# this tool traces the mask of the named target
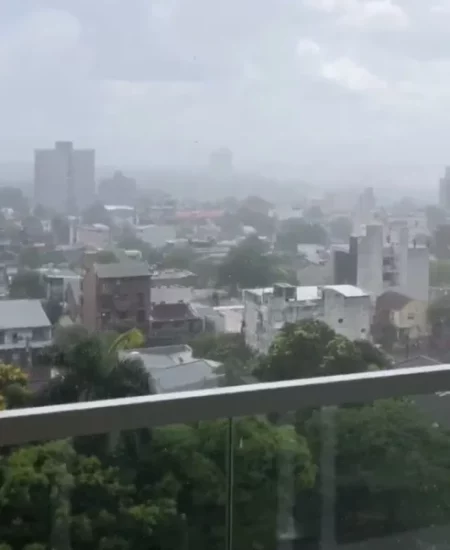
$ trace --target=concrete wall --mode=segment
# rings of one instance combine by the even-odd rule
[[[359,238],[358,245],[357,270],[357,286],[370,293],[376,296],[380,295],[383,291],[383,276],[382,272],[383,254],[383,225],[368,225],[366,228],[366,234]]]
[[[347,297],[331,289],[324,289],[324,321],[334,330],[339,334],[351,340],[364,339],[369,338],[373,310],[371,300],[369,296],[357,297]]]
[[[407,281],[406,294],[413,299],[425,302],[428,302],[429,294],[429,266],[430,262],[429,255],[429,249],[426,247],[419,247],[415,248],[409,248],[408,253]]]

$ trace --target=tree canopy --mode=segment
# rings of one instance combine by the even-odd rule
[[[42,279],[39,273],[31,270],[27,270],[25,271],[20,271],[13,277],[9,291],[9,297],[13,299],[43,299],[45,296],[45,287],[42,281]]]
[[[320,223],[314,222],[310,222],[304,219],[296,218],[292,218],[282,222],[278,233],[276,245],[281,250],[292,253],[297,253],[297,244],[308,244],[325,245],[328,241],[328,236],[326,230]]]
[[[18,261],[19,265],[23,268],[36,269],[42,266],[42,256],[40,250],[36,247],[31,246],[22,248],[19,254]]]
[[[35,550],[69,548],[76,550],[166,550],[190,548],[224,549],[226,530],[230,453],[233,459],[233,549],[276,549],[288,527],[309,548],[317,548],[321,541],[324,482],[328,480],[324,464],[332,456],[336,496],[335,533],[337,545],[364,542],[377,537],[392,537],[392,546],[417,550],[433,546],[423,543],[423,527],[446,525],[450,511],[450,436],[448,430],[435,424],[417,398],[404,398],[341,406],[332,410],[333,448],[325,435],[323,410],[301,410],[303,414],[263,415],[185,423],[123,433],[104,444],[104,438],[93,436],[0,449],[0,550]],[[50,382],[43,401],[32,404],[45,404],[148,394],[148,375],[140,364],[125,361],[118,351],[143,344],[138,332],[103,338],[73,327],[58,331],[57,342],[50,355],[50,362],[60,370],[60,376]],[[261,380],[281,380],[390,367],[386,357],[366,341],[350,342],[319,321],[305,321],[284,327],[265,357],[256,357]],[[194,351],[225,362],[232,358],[250,362],[256,359],[239,336],[215,335],[193,341]],[[24,388],[26,377],[16,368],[0,364],[0,395],[9,407],[12,387]],[[383,538],[380,543],[389,549],[389,541]]]
[[[234,290],[241,288],[266,287],[276,282],[276,265],[274,265],[274,258],[269,255],[267,251],[267,246],[256,237],[248,237],[237,246],[231,249],[223,261],[219,266],[218,273],[218,282],[219,286],[228,287]]]

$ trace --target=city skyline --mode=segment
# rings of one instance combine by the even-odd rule
[[[450,12],[444,2],[436,0],[426,3],[415,0],[319,1],[305,0],[294,3],[274,3],[268,0],[239,3],[233,0],[217,10],[204,0],[195,0],[188,5],[179,0],[119,2],[76,0],[44,0],[16,2],[6,0],[0,7],[2,25],[0,70],[3,83],[0,106],[3,123],[0,133],[0,161],[27,159],[37,143],[44,148],[57,139],[69,139],[99,151],[99,164],[110,164],[117,160],[124,165],[201,165],[212,150],[227,146],[235,153],[237,166],[252,167],[267,163],[286,165],[344,161],[402,163],[421,158],[424,163],[445,164],[447,155],[448,69],[450,50],[443,39]]]

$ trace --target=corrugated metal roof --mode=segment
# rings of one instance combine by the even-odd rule
[[[33,328],[50,327],[51,324],[41,304],[40,300],[4,300],[0,301],[0,330],[16,329],[23,328]]]
[[[139,277],[150,276],[150,269],[147,262],[141,262],[133,260],[124,261],[106,264],[102,264],[94,263],[94,270],[99,278],[116,278]]]

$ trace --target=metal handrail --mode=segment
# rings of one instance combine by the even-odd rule
[[[429,394],[450,389],[450,365],[380,371],[279,382],[246,385],[207,390],[174,393],[42,407],[10,410],[0,413],[0,446],[86,435],[114,432],[163,425],[268,413],[292,411],[306,407],[320,407],[348,403],[369,402],[375,399],[414,395]]]

